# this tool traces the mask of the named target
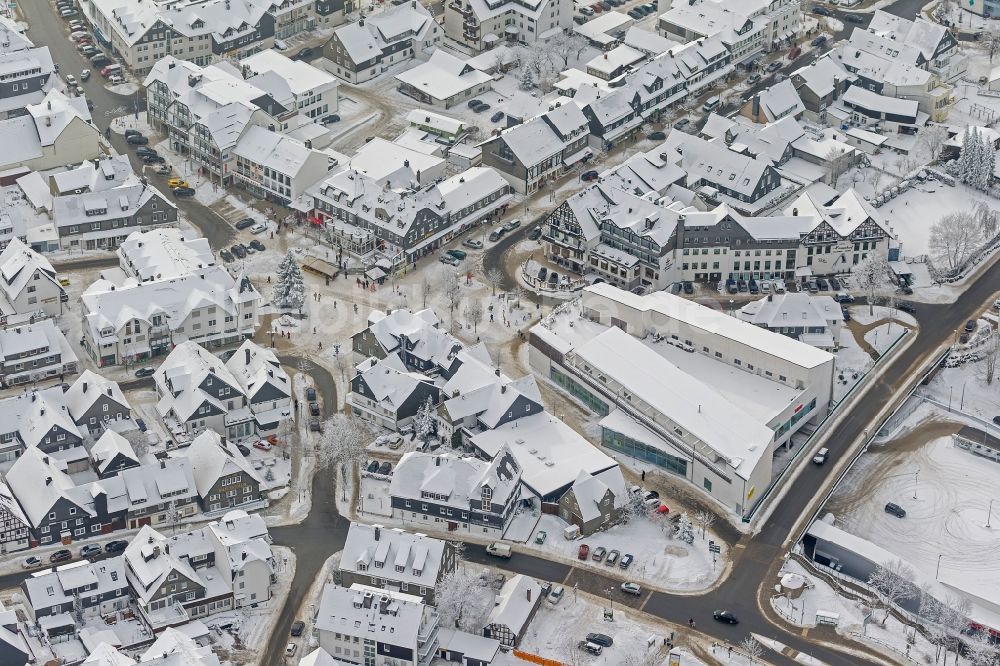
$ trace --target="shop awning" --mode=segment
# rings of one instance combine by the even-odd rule
[[[585,148],[571,155],[563,160],[563,164],[568,167],[592,155],[593,154],[591,148]]]

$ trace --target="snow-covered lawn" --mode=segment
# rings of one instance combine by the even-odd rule
[[[907,332],[907,329],[898,323],[887,323],[876,327],[865,333],[865,341],[873,347],[880,355],[886,352],[901,337]]]
[[[899,322],[904,322],[916,327],[916,319],[911,315],[896,309],[876,305],[872,311],[868,305],[855,305],[848,307],[853,320],[861,324],[867,325],[885,320],[893,320]]]
[[[995,416],[1000,415],[1000,372],[992,385],[988,385],[985,380],[985,361],[979,361],[956,367],[947,367],[940,370],[930,384],[921,388],[921,393],[933,399],[939,404],[952,407],[955,411],[973,415],[989,426]],[[990,433],[1000,437],[1000,426]]]
[[[834,385],[834,398],[837,402],[842,399],[853,386],[864,378],[865,373],[870,370],[874,362],[871,356],[859,346],[851,330],[845,327],[841,333],[841,347],[835,354],[835,365],[836,373]]]

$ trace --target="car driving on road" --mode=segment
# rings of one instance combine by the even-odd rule
[[[715,610],[712,617],[717,621],[728,624],[735,625],[739,623],[737,616],[732,612],[725,610]]]

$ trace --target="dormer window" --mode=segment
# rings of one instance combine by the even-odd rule
[[[481,496],[482,504],[487,507],[491,503],[492,497],[492,489],[488,486],[484,486],[482,490]]]

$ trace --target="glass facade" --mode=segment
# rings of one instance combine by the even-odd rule
[[[602,442],[603,446],[640,460],[652,463],[668,471],[686,478],[688,460],[675,456],[614,431],[602,427]]]
[[[585,388],[579,384],[572,378],[562,373],[554,367],[550,367],[550,379],[573,396],[582,402],[592,411],[603,416],[607,416],[610,410],[608,404]]]

